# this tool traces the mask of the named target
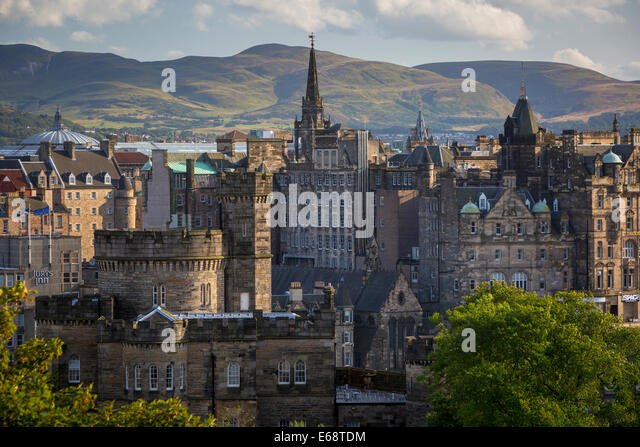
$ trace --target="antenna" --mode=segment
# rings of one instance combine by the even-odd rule
[[[526,93],[525,78],[525,74],[524,61],[522,61],[521,64],[522,78],[520,92],[520,97],[522,98],[526,98]]]
[[[314,46],[315,38],[315,35],[312,31],[308,36],[311,41],[311,47],[313,50]]]

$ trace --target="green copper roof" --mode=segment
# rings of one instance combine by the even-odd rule
[[[216,174],[216,170],[208,164],[204,162],[194,162],[194,174],[198,175],[207,174]],[[186,173],[186,162],[171,162],[166,165],[175,173]]]
[[[479,208],[472,202],[470,201],[464,205],[460,210],[460,214],[471,214],[480,213],[480,212]]]
[[[550,210],[546,203],[542,202],[543,201],[539,201],[533,206],[532,211],[534,213],[546,213],[550,212]]]
[[[152,169],[152,161],[150,157],[141,169],[143,171],[147,171]]]
[[[623,163],[621,159],[618,155],[611,151],[608,152],[603,155],[602,159],[603,163],[619,164]]]

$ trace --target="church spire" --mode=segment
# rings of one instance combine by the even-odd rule
[[[306,95],[305,99],[308,104],[313,103],[319,103],[320,99],[316,62],[316,58],[314,45],[315,41],[315,37],[314,33],[310,33],[309,37],[311,41],[311,48],[309,58],[308,76],[307,81]]]
[[[617,113],[614,113],[613,128],[613,132],[619,132],[619,124],[617,118]]]

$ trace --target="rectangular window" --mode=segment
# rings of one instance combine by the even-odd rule
[[[501,223],[496,223],[495,226],[495,233],[498,237],[499,236],[502,234],[502,230]]]
[[[477,222],[473,221],[471,223],[471,234],[476,234],[476,223]]]
[[[540,260],[544,261],[545,259],[546,261],[546,249],[540,249]]]
[[[76,200],[79,200],[80,198],[80,192],[76,192],[75,195]]]
[[[57,215],[56,218],[56,228],[61,228],[62,226],[62,217],[61,215]]]
[[[141,390],[141,367],[137,365],[134,369],[134,390],[139,391]]]
[[[180,390],[184,390],[185,388],[185,366],[186,365],[182,364],[180,366],[180,375],[179,379],[180,383]]]
[[[523,251],[522,249],[518,249],[517,252],[517,258],[518,260],[522,260],[523,258]]]
[[[563,274],[563,288],[564,290],[568,290],[568,286],[569,280],[568,272],[566,271],[564,271]]]
[[[3,220],[3,233],[8,233],[8,220],[4,219],[6,220]]]
[[[470,250],[469,253],[469,261],[475,261],[475,250]]]
[[[158,371],[157,367],[153,366],[152,365],[149,369],[149,379],[150,391],[156,391],[158,388]]]
[[[523,225],[522,223],[518,223],[517,226],[517,233],[518,235],[522,235],[523,233]]]
[[[349,367],[352,366],[352,353],[349,351],[344,350],[344,365],[345,367]]]
[[[475,288],[475,280],[471,279],[470,282],[470,290],[474,290]]]
[[[459,282],[458,279],[454,279],[453,283],[453,287],[454,291],[458,291],[459,286]]]
[[[343,342],[344,344],[348,344],[352,343],[351,331],[344,331],[343,334]]]
[[[540,277],[539,285],[539,289],[542,291],[546,290],[545,289],[545,279],[544,277]]]
[[[609,269],[608,271],[607,269],[607,288],[612,288],[614,287],[614,283],[613,270]]]
[[[564,260],[568,260],[569,258],[569,250],[568,248],[564,248],[563,251],[563,258]]]
[[[602,231],[602,220],[598,219],[600,220],[597,220],[597,231]]]
[[[604,199],[603,195],[598,195],[597,198],[597,207],[600,209],[602,209],[604,205]]]
[[[96,192],[91,192],[91,199],[96,199],[97,197]]]
[[[351,323],[352,321],[352,311],[350,310],[345,310],[343,314],[343,319],[344,323]]]
[[[501,260],[501,251],[500,249],[496,249],[495,252],[495,260],[496,262],[500,262]]]

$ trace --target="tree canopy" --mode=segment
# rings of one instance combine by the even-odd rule
[[[58,339],[47,340],[34,338],[17,347],[13,353],[7,347],[7,343],[17,330],[13,318],[18,314],[21,305],[31,299],[31,294],[25,287],[23,282],[19,282],[12,288],[0,287],[0,426],[101,426],[124,427],[159,426],[190,427],[211,427],[216,425],[216,420],[211,416],[204,420],[189,413],[179,399],[157,400],[149,402],[141,399],[115,409],[113,401],[99,406],[91,385],[80,385],[57,389],[50,368],[51,362],[62,354],[62,341]]]
[[[462,305],[448,311],[445,316],[435,314],[433,320],[439,323],[440,332],[435,339],[436,350],[431,354],[430,362],[420,379],[429,389],[427,426],[636,426],[640,424],[640,399],[636,390],[640,380],[640,330],[626,326],[614,315],[600,312],[582,292],[564,292],[542,297],[502,283],[493,284],[483,283]],[[471,328],[475,332],[476,352],[464,352],[463,345],[470,336],[465,328]]]

